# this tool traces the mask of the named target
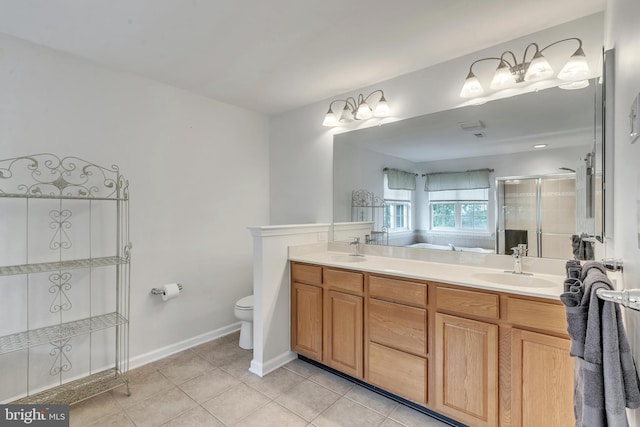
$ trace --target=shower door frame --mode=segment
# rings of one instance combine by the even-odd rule
[[[502,216],[503,224],[506,219],[504,216],[504,207],[500,206],[501,201],[504,201],[504,185],[499,186],[506,181],[521,180],[535,180],[535,195],[536,215],[535,240],[537,248],[535,257],[542,258],[543,234],[542,225],[542,181],[545,179],[554,179],[571,178],[576,179],[576,174],[571,172],[566,173],[537,175],[517,176],[495,177],[495,216],[496,254],[501,254],[500,249],[502,245],[500,244],[501,237],[500,233],[506,231],[506,228],[500,229],[500,220]],[[508,256],[507,249],[511,248],[504,247],[504,254]],[[533,256],[529,252],[528,256]],[[503,194],[500,194],[501,190]]]

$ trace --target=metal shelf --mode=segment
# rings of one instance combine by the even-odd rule
[[[128,260],[124,258],[113,256],[109,257],[92,258],[55,262],[39,263],[8,266],[0,266],[0,276],[14,275],[36,273],[64,270],[108,266],[123,264],[127,264]]]
[[[0,337],[0,354],[16,351],[89,333],[128,323],[127,319],[115,312],[102,315],[54,325],[13,334]]]
[[[122,373],[115,369],[109,369],[89,376],[48,389],[42,392],[31,395],[11,402],[13,404],[74,404],[104,392],[114,389],[128,383],[127,378]]]
[[[101,197],[88,195],[86,196],[59,195],[51,194],[32,194],[10,193],[4,193],[0,192],[0,197],[11,198],[34,199],[38,199],[73,200],[116,201],[126,201],[129,199],[126,197]]]
[[[0,298],[0,310],[15,312],[0,335],[0,354],[26,358],[24,390],[18,395],[6,396],[1,394],[11,391],[0,386],[0,401],[22,397],[15,403],[73,403],[122,385],[128,388],[130,288],[129,184],[116,165],[104,167],[74,156],[60,157],[48,152],[0,160],[0,211],[8,213],[1,218],[10,227],[18,227],[12,235],[16,241],[0,240],[0,249],[20,256],[19,261],[4,261],[0,267],[0,277],[22,275],[28,286],[31,281],[38,281],[15,298]],[[109,360],[114,352],[112,369],[95,374],[90,369],[84,378],[72,381],[68,377],[103,353]],[[69,341],[72,337],[83,336],[89,338],[91,333],[103,330],[107,333],[105,339],[78,350]],[[94,241],[100,242],[112,256],[91,257],[92,252],[83,246],[77,251],[74,247],[77,238],[91,249]],[[34,273],[44,273],[43,277],[26,276]],[[23,322],[21,313],[27,313],[27,322]],[[106,291],[115,298],[103,298]],[[14,262],[25,262],[19,265],[5,265]],[[98,272],[93,267],[107,267]],[[71,270],[87,274],[76,275]],[[93,304],[98,297],[100,304]]]

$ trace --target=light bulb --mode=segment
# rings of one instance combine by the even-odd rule
[[[553,75],[553,70],[548,62],[544,56],[538,51],[534,56],[528,68],[524,78],[525,81],[535,81],[545,79]]]
[[[343,110],[339,119],[339,123],[348,123],[353,122],[354,118],[352,113],[348,107],[346,104]]]
[[[375,108],[374,112],[374,116],[377,117],[385,117],[389,116],[390,112],[390,108],[384,96],[385,95],[383,95],[378,103]]]
[[[363,101],[358,107],[356,114],[356,119],[361,120],[367,119],[372,117],[373,113],[371,109],[367,103]]]
[[[327,112],[323,122],[323,126],[329,127],[333,127],[338,125],[338,121],[335,114],[333,112],[331,108],[329,108],[328,112]]]
[[[460,97],[465,98],[470,98],[482,95],[484,91],[479,81],[472,71],[470,71],[465,81],[462,89],[460,93]]]
[[[503,89],[514,86],[516,82],[515,78],[510,69],[504,61],[501,61],[494,75],[490,85],[490,89],[497,90]]]
[[[589,77],[589,69],[583,49],[579,47],[564,66],[558,75],[559,79],[571,81],[583,80]]]

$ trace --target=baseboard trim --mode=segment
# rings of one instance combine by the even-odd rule
[[[175,343],[129,359],[129,369],[133,369],[155,361],[215,339],[217,339],[240,330],[241,326],[241,321],[176,343]],[[9,404],[9,403],[27,396],[26,394],[20,394],[5,400],[0,401],[0,404]],[[31,395],[54,387],[60,384],[52,384],[47,386],[43,386],[31,391]],[[91,371],[71,378],[67,378],[65,382],[72,381],[89,375]],[[113,368],[113,365],[108,365],[101,368],[93,369],[93,373]]]
[[[297,359],[298,357],[297,353],[288,351],[284,353],[263,363],[261,363],[253,359],[250,366],[249,371],[261,377],[266,375],[285,365],[291,361]]]
[[[237,322],[230,325],[192,337],[187,339],[152,351],[147,353],[130,358],[129,363],[129,368],[133,369],[161,359],[212,340],[220,338],[240,330],[241,322]]]

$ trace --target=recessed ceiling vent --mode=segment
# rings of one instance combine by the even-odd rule
[[[482,121],[478,120],[476,121],[472,121],[464,122],[459,124],[460,128],[464,131],[478,131],[485,128],[485,124]]]

